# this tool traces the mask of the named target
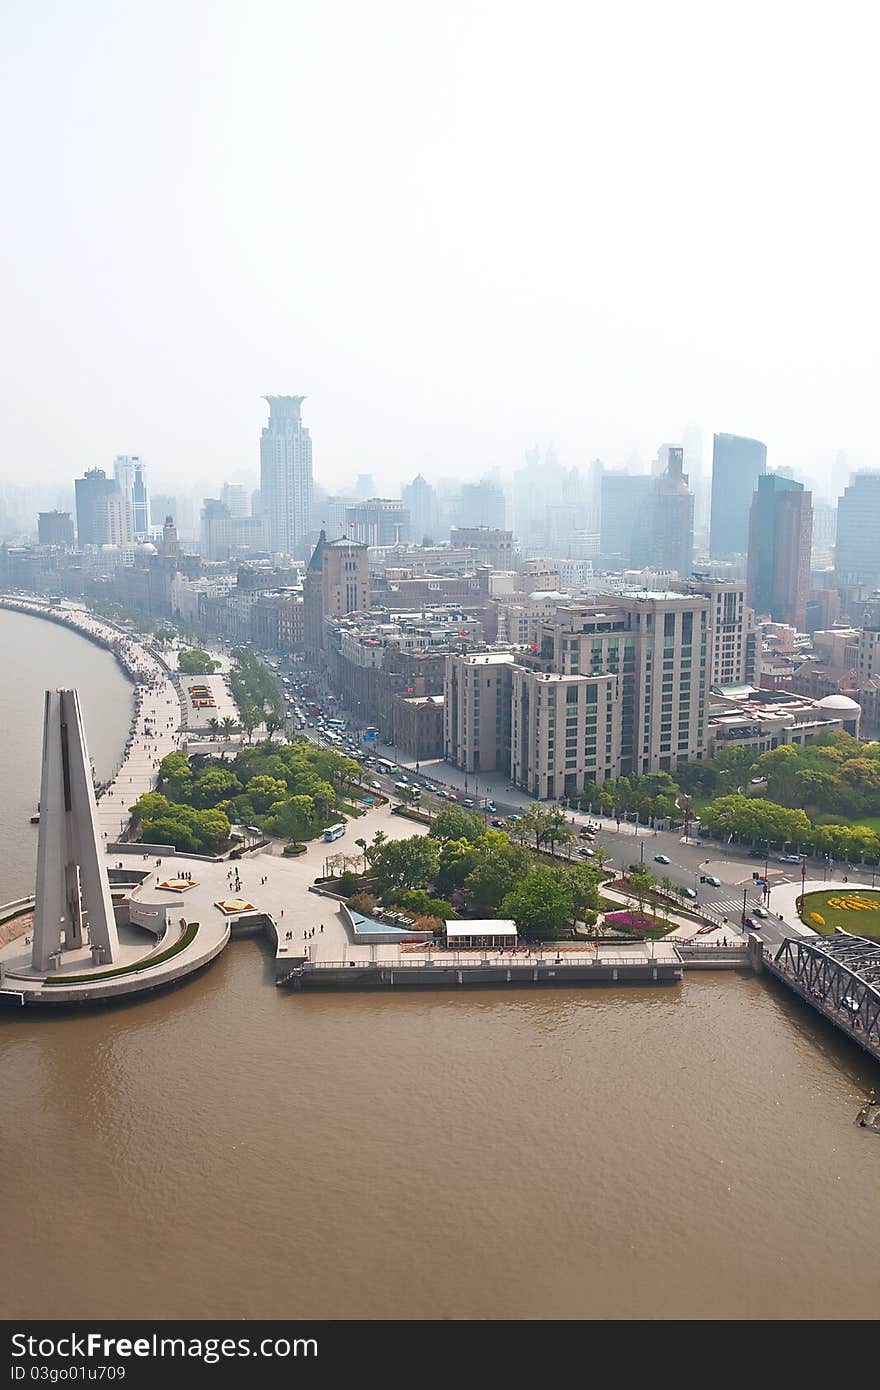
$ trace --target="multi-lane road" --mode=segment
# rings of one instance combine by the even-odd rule
[[[764,876],[765,856],[753,857],[745,847],[684,838],[679,831],[655,831],[623,820],[565,811],[576,834],[570,852],[574,859],[581,844],[576,833],[587,824],[600,825],[592,846],[604,850],[609,867],[619,870],[640,862],[661,882],[667,877],[674,886],[694,889],[698,896],[684,905],[732,932],[740,931],[745,894],[745,910],[767,943],[774,944],[790,933],[774,911],[773,888],[800,879],[800,865],[781,862],[778,852],[767,860],[769,899],[752,875]],[[472,778],[470,792],[462,773],[442,760],[419,765],[401,756],[398,750],[375,744],[371,751],[396,763],[401,772],[391,775],[371,771],[371,777],[390,795],[402,773],[427,796],[430,791],[453,793],[459,805],[466,799],[481,803],[479,809],[488,822],[521,812],[531,799],[505,783],[503,777],[481,774],[479,789]],[[845,869],[853,883],[871,884],[871,870]],[[771,915],[761,920],[752,916],[755,906],[766,906]],[[317,743],[321,737],[320,729],[307,727],[302,732]],[[699,881],[708,874],[720,880],[718,887]],[[815,878],[818,872],[815,860],[806,868],[809,876]],[[659,853],[671,861],[665,865],[654,860]],[[292,667],[290,674],[301,679],[302,670]],[[486,802],[492,801],[496,811],[487,811]]]

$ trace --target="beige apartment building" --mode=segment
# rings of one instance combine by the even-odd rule
[[[444,742],[446,759],[467,772],[504,770],[509,773],[511,734],[511,672],[515,658],[511,652],[482,652],[463,655],[447,654],[444,699]]]
[[[607,778],[620,775],[620,716],[619,683],[617,675],[569,676],[530,670],[516,664],[512,669],[512,732],[511,769],[512,781],[538,799],[570,797],[591,784],[600,785]]]
[[[710,686],[736,686],[748,684],[757,688],[760,683],[761,657],[761,635],[754,610],[746,602],[746,586],[744,582],[706,579],[689,579],[683,587],[687,593],[702,595],[709,599],[708,619],[710,671]]]
[[[666,770],[706,757],[710,659],[709,598],[703,595],[639,592],[579,603],[560,604],[549,619],[535,623],[534,642],[513,652],[448,656],[446,675],[446,758],[467,770],[505,769],[518,785],[536,795],[555,796],[611,776]],[[557,678],[540,683],[539,676]]]

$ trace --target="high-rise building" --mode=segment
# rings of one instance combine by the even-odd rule
[[[833,566],[833,561],[837,522],[837,507],[813,498],[813,518],[811,564],[813,570],[829,568]]]
[[[261,508],[268,521],[270,551],[275,553],[294,554],[301,551],[307,539],[310,526],[312,487],[312,446],[309,430],[301,421],[301,406],[305,396],[265,396],[270,408],[270,419],[261,436]]]
[[[358,475],[355,486],[355,496],[357,500],[365,501],[368,500],[376,495],[376,487],[372,474],[366,473]]]
[[[620,728],[622,707],[617,674],[571,675],[537,671],[516,664],[512,669],[510,774],[514,783],[539,799],[566,797],[620,774],[621,741]]]
[[[438,502],[435,490],[419,473],[411,483],[402,489],[401,498],[403,504],[409,512],[411,537],[414,544],[421,546],[426,536],[436,543],[440,539],[437,534],[439,518]]]
[[[838,503],[835,554],[835,573],[838,584],[848,586],[865,585],[880,588],[880,473],[858,472],[852,476]]]
[[[370,611],[370,591],[368,553],[367,546],[344,539],[328,540],[323,529],[310,559],[304,582],[304,644],[307,655],[315,660],[324,649],[324,622],[327,617],[343,617],[349,613]]]
[[[108,478],[102,469],[87,470],[82,479],[76,479],[75,484],[78,544],[80,548],[90,545],[128,545],[134,542],[134,531],[132,511],[127,498],[116,481]]]
[[[712,559],[730,559],[746,553],[748,547],[750,507],[759,477],[766,473],[766,446],[759,441],[728,434],[715,434],[713,441],[713,454],[710,535],[710,555]]]
[[[75,541],[73,520],[69,512],[56,510],[38,513],[38,544],[48,546],[59,546],[73,548]]]
[[[468,773],[510,769],[512,680],[512,671],[515,659],[511,652],[447,655],[444,694],[444,740],[447,759]]]
[[[114,464],[114,477],[127,501],[131,509],[135,535],[140,539],[148,534],[151,522],[149,498],[146,477],[146,466],[144,460],[138,456],[121,455],[116,457]]]
[[[103,524],[106,536],[105,544],[117,547],[133,546],[136,538],[133,526],[132,510],[127,498],[121,492],[109,493],[105,498],[102,510],[103,516]]]
[[[75,480],[75,487],[77,531],[78,544],[80,548],[90,545],[102,544],[106,541],[101,528],[100,515],[103,506],[103,500],[110,491],[118,491],[118,485],[112,480],[108,479],[104,470],[97,468],[86,471],[83,478]]]
[[[346,521],[348,509],[357,505],[356,500],[350,496],[329,496],[322,491],[318,498],[313,496],[312,509],[312,531],[324,530],[331,539],[346,536]]]
[[[167,516],[177,517],[177,499],[173,495],[150,493],[150,510],[151,524],[154,528],[162,526]]]
[[[506,503],[504,493],[500,486],[485,476],[479,483],[463,485],[455,506],[455,522],[460,527],[489,527],[503,529],[505,524]]]
[[[693,560],[694,526],[694,497],[688,486],[688,477],[683,471],[683,447],[666,445],[660,451],[666,460],[666,468],[662,475],[653,479],[651,564],[660,571],[668,571],[685,579],[691,572]]]
[[[406,544],[410,541],[410,519],[408,511],[401,500],[373,498],[346,508],[346,530],[348,539],[368,546],[379,547]]]
[[[643,567],[652,561],[652,500],[654,479],[649,475],[633,475],[616,472],[601,475],[600,536],[600,554],[607,568]]]
[[[205,498],[200,516],[201,524],[201,551],[205,559],[212,562],[230,560],[234,547],[233,524],[229,508],[222,500],[214,498]]]
[[[470,772],[505,769],[524,790],[543,797],[569,796],[610,776],[673,770],[681,764],[704,758],[707,747],[709,673],[709,600],[706,596],[648,592],[601,596],[587,603],[561,604],[534,625],[528,652],[450,654],[447,658],[445,689],[445,757]]]
[[[747,578],[748,600],[759,615],[769,614],[774,621],[788,624],[803,632],[806,622],[806,607],[809,585],[812,526],[812,494],[796,481],[773,474],[762,474],[759,479],[750,514]]]
[[[248,490],[241,484],[231,484],[224,482],[221,491],[221,499],[228,508],[233,518],[246,518],[250,513]]]
[[[760,634],[754,610],[746,603],[746,586],[744,582],[712,579],[696,576],[684,582],[683,589],[687,593],[703,595],[709,599],[708,620],[708,665],[710,686],[733,686],[750,685],[757,688],[760,682],[761,645]]]

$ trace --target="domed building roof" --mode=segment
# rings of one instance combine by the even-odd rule
[[[158,554],[156,546],[151,542],[140,542],[137,548],[140,554],[154,555]]]
[[[860,711],[860,706],[856,701],[842,694],[833,694],[820,699],[818,703],[819,708],[830,712],[849,713]]]

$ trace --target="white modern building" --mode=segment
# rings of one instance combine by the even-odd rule
[[[312,489],[312,445],[309,430],[301,421],[301,406],[305,396],[265,396],[270,408],[270,419],[261,436],[261,509],[268,522],[268,543],[271,553],[294,554],[300,551],[307,540],[311,524]]]
[[[131,509],[132,518],[135,536],[140,539],[149,535],[151,522],[146,469],[145,461],[139,456],[121,455],[114,460],[114,477]]]

